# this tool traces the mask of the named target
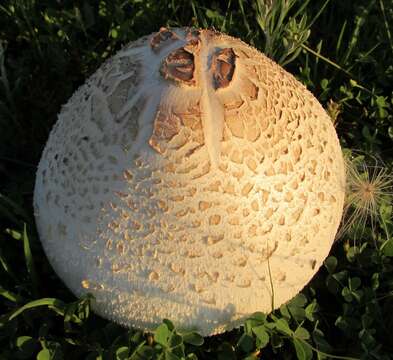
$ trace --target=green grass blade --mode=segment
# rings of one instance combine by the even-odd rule
[[[0,262],[1,266],[8,275],[17,283],[19,282],[16,276],[9,266],[8,263],[5,258],[2,252],[1,247],[0,249]]]
[[[343,72],[352,78],[354,78],[352,74],[328,58],[315,51],[306,45],[305,44],[301,44],[301,48],[302,46],[304,49],[320,59],[324,61],[332,66],[337,69]]]
[[[300,53],[302,49],[299,46],[299,48],[288,57],[288,56],[280,62],[283,67],[287,64],[291,63],[293,61],[297,58]]]
[[[346,29],[347,24],[347,20],[345,20],[341,28],[337,42],[336,47],[336,56],[337,56],[341,47],[343,41],[343,37]]]
[[[7,290],[0,285],[0,296],[2,296],[7,299],[11,301],[16,303],[21,301],[21,297],[18,295],[8,290]]]
[[[11,320],[15,318],[21,314],[26,310],[38,307],[45,306],[52,308],[52,307],[58,310],[62,310],[63,315],[65,306],[63,302],[55,298],[43,298],[41,299],[35,300],[28,303],[24,305],[9,315],[8,319]]]
[[[229,13],[230,15],[231,0],[229,0],[228,3],[225,13],[223,22],[220,29],[221,32],[226,32],[226,27],[228,15]]]
[[[317,73],[319,64],[319,58],[317,57],[316,56],[312,69],[315,78],[319,74]],[[323,45],[323,40],[320,40],[317,45],[316,47],[316,51],[319,55],[321,53]]]
[[[365,58],[369,56],[370,54],[376,50],[376,48],[380,46],[381,44],[381,42],[379,42],[370,49],[370,50],[363,54],[359,57],[359,61],[360,61]],[[350,66],[349,66],[347,70],[350,71],[352,70],[355,65],[356,67],[356,62],[355,62]]]
[[[311,28],[311,27],[319,17],[322,13],[330,1],[331,0],[326,0],[324,4],[322,6],[318,12],[311,21],[308,25],[307,28]]]
[[[23,235],[23,240],[24,252],[27,269],[28,272],[32,281],[33,289],[34,296],[37,296],[38,290],[38,283],[36,271],[31,251],[30,242],[27,234],[26,223],[24,224]]]
[[[393,56],[393,43],[392,36],[390,30],[389,24],[387,20],[384,3],[383,4],[383,0],[379,0],[379,3],[381,11],[383,15],[384,23],[387,35],[392,53]]]
[[[239,7],[242,15],[243,21],[244,24],[246,28],[248,33],[252,32],[251,31],[249,23],[246,16],[243,4],[243,0],[238,0]]]
[[[295,18],[301,14],[303,14],[310,1],[311,0],[308,0],[304,1],[300,8],[297,10],[293,16]]]
[[[341,62],[345,64],[349,59],[359,40],[361,28],[363,27],[365,23],[371,8],[374,5],[375,1],[371,1],[367,7],[362,11],[361,16],[356,17],[355,22],[355,27],[350,38],[351,39],[348,46],[347,51]]]
[[[24,209],[14,201],[12,200],[8,197],[0,193],[0,215],[3,211],[5,215],[9,215],[7,217],[11,218],[15,223],[19,223],[19,221],[13,214],[13,213],[20,216],[25,220],[28,220],[29,217]],[[8,210],[10,208],[11,212]]]
[[[6,7],[0,4],[0,10],[2,11],[8,16],[12,17],[12,13],[8,10],[5,8]]]
[[[32,164],[22,161],[3,156],[0,156],[0,160],[3,161],[15,164],[15,165],[19,165],[21,166],[35,169],[36,167],[36,165]],[[1,106],[1,102],[0,104]]]
[[[2,204],[1,203],[1,194],[0,197],[0,215],[7,219],[16,224],[20,223],[19,222],[18,218],[11,213],[7,208],[7,207]]]

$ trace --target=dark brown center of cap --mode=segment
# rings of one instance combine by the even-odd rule
[[[235,68],[235,58],[236,56],[234,52],[231,48],[227,48],[217,51],[212,57],[212,63],[211,68],[213,76],[213,81],[215,89],[227,87],[232,80]]]
[[[194,55],[183,48],[179,48],[171,52],[164,60],[160,69],[161,73],[164,78],[174,80],[191,84],[194,84],[194,71],[195,67],[194,62]]]

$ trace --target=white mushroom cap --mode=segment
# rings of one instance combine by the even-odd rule
[[[127,45],[107,62],[79,89],[62,109],[51,133],[38,168],[34,198],[37,226],[44,249],[56,272],[77,296],[90,292],[96,297],[92,308],[102,316],[125,325],[151,330],[165,318],[171,318],[179,328],[194,329],[204,335],[219,333],[239,325],[247,316],[256,311],[270,312],[272,300],[268,264],[271,270],[275,308],[286,302],[303,288],[317,271],[331,248],[342,215],[345,177],[343,159],[338,139],[329,117],[311,93],[291,75],[255,49],[236,39],[214,31],[183,28],[170,30],[164,29]]]

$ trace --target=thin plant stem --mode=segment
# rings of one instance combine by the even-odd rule
[[[311,28],[311,27],[319,17],[325,9],[328,4],[330,1],[331,0],[326,0],[324,4],[323,4],[318,12],[312,20],[308,25],[307,28]]]
[[[352,79],[354,79],[354,77],[351,73],[340,66],[328,58],[315,51],[306,45],[304,44],[299,45],[304,49],[312,54],[317,57],[344,73]],[[357,87],[371,94],[373,92],[361,85],[356,81],[356,87]]]
[[[388,241],[390,238],[390,234],[386,223],[383,217],[381,215],[380,220],[382,224],[382,226],[385,232],[387,239]]]
[[[294,335],[293,337],[301,342],[312,349],[314,351],[319,354],[327,357],[333,359],[352,360],[360,360],[360,358],[349,357],[345,356],[334,355],[327,353],[324,352],[316,348],[307,342],[300,338]]]
[[[353,75],[349,72],[328,58],[315,51],[306,45],[305,44],[301,44],[301,47],[315,56],[319,58],[337,69],[343,72],[350,77],[353,78]]]
[[[274,288],[272,276],[270,264],[269,247],[268,242],[267,245],[267,256],[268,254],[267,261],[268,271],[270,284],[271,290],[271,308],[273,312],[275,307],[274,304]]]
[[[379,4],[381,9],[382,15],[383,13],[384,22],[388,38],[390,45],[390,47],[393,55],[393,42],[389,26],[386,16],[385,8],[384,5],[383,0],[379,0]]]

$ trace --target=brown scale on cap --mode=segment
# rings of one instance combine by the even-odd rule
[[[186,37],[186,44],[182,47],[175,49],[165,57],[160,68],[161,75],[166,79],[173,80],[178,83],[182,83],[195,86],[196,82],[194,75],[195,67],[195,56],[199,56],[200,42],[199,31],[189,31]]]
[[[171,42],[177,40],[178,36],[173,32],[164,27],[163,27],[151,38],[150,42],[150,46],[155,53],[158,53],[169,41],[170,40]]]
[[[232,48],[226,48],[221,50],[213,54],[212,61],[212,65],[211,67],[214,84],[215,89],[224,88],[228,86],[232,80],[235,69],[235,54]]]
[[[164,78],[182,82],[189,84],[195,84],[194,75],[194,71],[195,67],[194,62],[194,55],[188,51],[183,48],[179,48],[171,52],[164,60],[160,70],[161,73]]]

